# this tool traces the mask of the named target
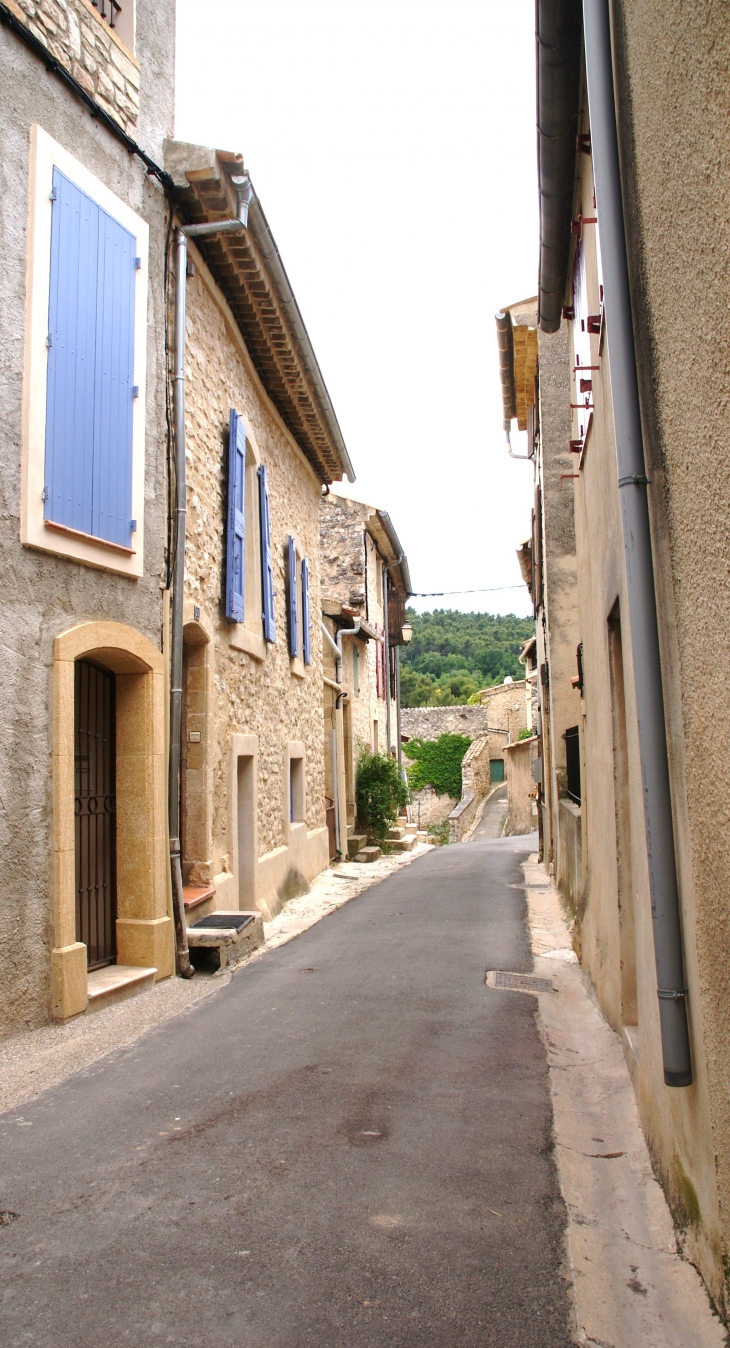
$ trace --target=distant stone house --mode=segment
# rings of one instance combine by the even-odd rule
[[[187,520],[185,578],[181,793],[181,852],[188,922],[194,922],[212,910],[259,909],[269,918],[328,864],[320,599],[320,499],[323,486],[352,471],[318,367],[260,204],[252,202],[246,231],[190,241],[187,292],[186,376]],[[242,174],[241,156],[170,141],[164,158],[190,220],[201,223],[235,216],[236,196],[231,179]]]
[[[400,726],[399,699],[399,656],[411,583],[407,560],[387,512],[331,492],[320,501],[321,588],[323,625],[329,635],[325,639],[325,750],[326,792],[338,819],[332,846],[345,855],[347,830],[355,821],[355,776],[360,749],[399,755]]]

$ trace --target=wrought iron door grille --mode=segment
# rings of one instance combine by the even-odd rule
[[[115,682],[113,673],[89,661],[80,660],[75,665],[75,843],[76,865],[76,938],[87,946],[89,968],[98,967],[115,961],[116,882],[115,775]]]

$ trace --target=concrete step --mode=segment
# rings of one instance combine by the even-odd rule
[[[152,967],[128,966],[116,964],[88,971],[88,1011],[95,1010],[136,995],[153,987],[157,969]]]
[[[414,847],[419,839],[414,835],[407,835],[399,839],[388,842],[394,852],[410,852]]]
[[[354,858],[355,861],[361,863],[371,863],[377,861],[381,856],[381,849],[376,846],[368,846],[361,849]]]
[[[363,834],[353,834],[348,836],[347,844],[348,846],[348,857],[351,859],[356,858],[357,854],[363,847],[367,845],[367,835]]]

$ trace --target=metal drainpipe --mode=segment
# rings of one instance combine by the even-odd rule
[[[611,48],[610,18],[608,0],[584,0],[584,29],[591,140],[602,258],[604,297],[609,356],[636,702],[665,1084],[672,1087],[690,1086],[692,1077],[669,770],[647,489],[622,200]]]
[[[384,647],[386,718],[387,755],[390,756],[391,740],[391,693],[389,623],[388,592],[387,584],[389,571],[403,562],[403,552],[399,557],[389,564],[383,566],[384,635]]]
[[[183,978],[191,978],[195,971],[190,962],[186,929],[181,864],[180,830],[180,749],[183,654],[183,620],[186,526],[185,397],[185,344],[187,257],[187,237],[246,229],[252,190],[247,175],[241,175],[235,184],[238,198],[238,216],[232,220],[179,227],[176,232],[175,320],[175,343],[173,385],[176,487],[176,549],[172,576],[170,724],[168,803],[170,857],[178,971]]]
[[[400,672],[400,645],[395,647],[396,659],[396,718],[397,748],[397,760],[400,773],[403,775],[402,754],[402,728],[401,705]]]
[[[386,753],[390,757],[391,739],[391,702],[390,669],[389,619],[388,608],[388,567],[384,565],[383,570],[384,641],[384,654],[383,658],[384,670],[386,717]]]

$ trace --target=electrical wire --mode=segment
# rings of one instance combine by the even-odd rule
[[[525,588],[524,583],[523,584],[500,587],[492,587],[480,589],[470,589],[450,591],[432,592],[413,592],[410,597],[443,597],[452,595],[499,592],[508,590],[521,589]]]

